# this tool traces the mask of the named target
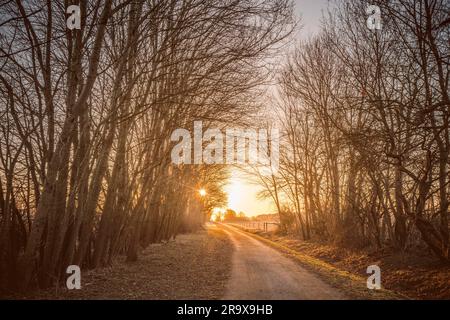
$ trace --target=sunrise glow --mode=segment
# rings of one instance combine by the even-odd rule
[[[245,177],[244,173],[238,169],[232,169],[231,173],[231,177],[228,184],[224,188],[228,196],[228,207],[238,213],[243,212],[248,216],[255,216],[261,214],[267,214],[274,213],[275,209],[273,203],[270,199],[258,199],[258,193],[260,192],[261,188]]]

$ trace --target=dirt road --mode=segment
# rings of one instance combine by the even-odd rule
[[[54,288],[22,297],[13,297],[20,299],[344,299],[345,297],[340,291],[326,284],[316,276],[282,254],[235,228],[223,225],[207,224],[207,230],[191,234],[179,235],[176,240],[163,244],[153,244],[141,253],[140,259],[135,263],[126,263],[121,256],[111,267],[82,272],[81,283],[81,290],[67,290],[63,287],[58,290]]]
[[[338,290],[325,283],[319,278],[276,250],[271,248],[234,227],[223,225],[218,225],[209,227],[222,229],[228,234],[232,241],[235,248],[232,259],[232,272],[226,288],[224,299],[271,299],[275,300],[294,299],[300,299],[304,300],[311,299],[346,299],[345,295]]]

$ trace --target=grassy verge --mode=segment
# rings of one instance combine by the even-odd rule
[[[143,251],[137,262],[127,263],[123,257],[119,257],[112,266],[98,269],[81,271],[81,290],[68,290],[64,287],[56,287],[30,293],[26,295],[11,295],[3,299],[27,299],[46,300],[50,299],[73,300],[96,300],[100,299],[139,300],[189,300],[220,299],[224,294],[231,271],[231,259],[233,251],[233,246],[228,237],[221,229],[210,229],[177,236],[176,240],[165,243],[151,245]]]
[[[306,255],[280,243],[275,242],[244,228],[234,225],[233,227],[237,228],[245,232],[250,236],[268,245],[273,248],[278,250],[302,265],[309,270],[320,276],[324,281],[337,288],[345,292],[351,299],[390,300],[403,300],[410,298],[406,296],[383,288],[379,290],[368,290],[366,284],[367,279],[355,274],[339,269],[328,263],[319,259]]]

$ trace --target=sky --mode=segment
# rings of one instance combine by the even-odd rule
[[[307,39],[311,35],[318,32],[320,28],[320,20],[322,16],[322,11],[325,11],[328,5],[329,0],[295,0],[296,10],[295,9],[296,15],[301,17],[301,25],[303,26],[298,33],[298,37],[302,39]]]
[[[260,188],[243,178],[244,174],[234,167],[231,171],[231,176],[229,184],[224,188],[228,195],[228,207],[237,212],[243,212],[248,216],[254,216],[262,214],[271,214],[277,212],[273,203],[270,199],[260,200],[257,196]],[[297,33],[297,38],[305,40],[313,34],[318,32],[320,28],[320,20],[322,15],[322,11],[326,10],[329,0],[295,0],[296,8],[296,15],[301,17],[301,25],[303,26]]]
[[[228,195],[228,207],[232,209],[238,213],[243,212],[248,216],[254,216],[262,214],[276,213],[275,207],[272,201],[268,199],[262,200],[257,198],[257,194],[260,188],[243,178],[244,174],[234,167],[231,171],[230,183],[225,187],[225,191]]]

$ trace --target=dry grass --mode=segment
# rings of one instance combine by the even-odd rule
[[[367,279],[366,270],[367,266],[374,264],[380,266],[382,273],[382,286],[392,292],[397,292],[396,296],[417,299],[450,299],[450,267],[443,264],[430,253],[423,254],[424,249],[402,253],[387,249],[374,251],[352,250],[326,244],[304,241],[288,236],[281,236],[271,233],[258,233],[265,239],[279,246],[288,248],[298,255],[302,255],[303,260],[313,259],[323,262],[332,267],[362,279]]]
[[[309,270],[319,275],[324,281],[346,293],[347,296],[352,299],[391,300],[400,300],[409,299],[408,296],[383,288],[380,290],[367,290],[366,281],[367,278],[339,268],[323,260],[301,252],[298,250],[292,248],[292,243],[283,243],[279,238],[275,241],[271,239],[270,234],[258,233],[258,234],[249,230],[245,230],[253,237],[282,252],[296,261]]]
[[[138,262],[134,263],[127,263],[122,260],[117,262],[111,267],[89,271],[82,274],[82,289],[76,290],[60,289],[58,293],[55,289],[37,293],[31,296],[20,298],[27,299],[220,299],[224,293],[225,286],[231,271],[231,256],[233,248],[226,234],[219,230],[207,230],[178,236],[176,240],[163,244],[156,244],[152,245],[144,251]]]
[[[430,253],[424,254],[425,249],[416,250],[400,253],[389,249],[379,250],[352,250],[340,248],[335,246],[308,242],[285,237],[276,237],[271,240],[287,246],[295,250],[327,262],[340,269],[345,270],[358,275],[365,276],[367,266],[374,264],[380,266],[382,273],[382,282],[385,288],[395,291],[415,299],[450,299],[450,267],[442,263]]]

